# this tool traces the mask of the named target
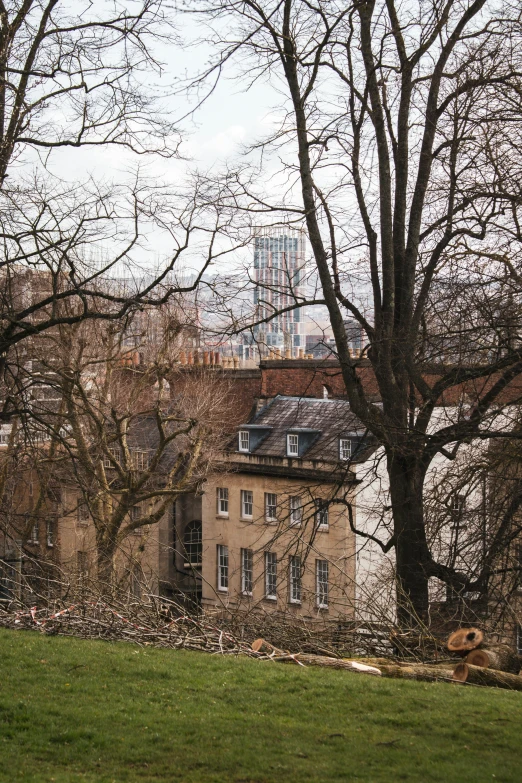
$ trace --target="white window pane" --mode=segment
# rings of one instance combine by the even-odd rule
[[[274,600],[277,596],[277,554],[270,552],[265,552],[265,596]]]
[[[299,456],[299,436],[296,434],[287,434],[287,456]]]
[[[301,558],[297,556],[290,557],[290,603],[301,603]]]
[[[244,518],[249,518],[253,516],[253,492],[249,491],[241,490],[241,516]]]
[[[242,592],[246,595],[252,595],[253,587],[253,551],[249,549],[241,549],[241,572]]]
[[[351,439],[340,439],[339,444],[339,455],[341,460],[348,460],[351,458],[352,450],[352,446]]]
[[[228,488],[217,488],[217,510],[218,514],[228,515]]]
[[[290,525],[300,525],[302,520],[302,505],[300,496],[295,496],[290,498]]]
[[[218,545],[217,549],[218,551],[218,590],[228,590],[228,546]]]
[[[274,493],[265,493],[265,517],[267,521],[275,521],[277,516],[277,495]]]
[[[317,606],[320,608],[328,608],[328,591],[329,593],[328,577],[329,565],[327,560],[316,560],[316,588]]]
[[[323,529],[328,528],[329,522],[329,513],[328,506],[326,502],[321,500],[316,500],[316,526]]]

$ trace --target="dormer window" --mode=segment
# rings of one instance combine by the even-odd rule
[[[250,452],[250,434],[248,430],[241,430],[239,433],[239,452]]]
[[[296,434],[287,434],[287,456],[292,457],[294,456],[297,457],[299,456],[299,436]]]
[[[352,453],[352,443],[351,439],[347,438],[340,438],[339,443],[339,457],[341,461],[347,461],[351,459]]]

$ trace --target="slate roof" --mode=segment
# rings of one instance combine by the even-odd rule
[[[352,441],[352,462],[364,461],[375,447],[371,445],[370,436],[364,426],[351,411],[349,403],[345,400],[276,396],[274,400],[262,409],[244,425],[237,430],[253,428],[260,433],[266,428],[258,444],[251,447],[251,453],[260,456],[287,457],[286,435],[290,432],[301,433],[306,440],[307,446],[300,457],[305,460],[319,460],[329,462],[339,462],[339,437],[349,437]],[[234,446],[237,451],[237,438]]]

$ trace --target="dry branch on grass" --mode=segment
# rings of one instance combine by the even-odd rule
[[[184,649],[223,655],[246,655],[257,659],[281,663],[292,663],[302,667],[316,666],[388,678],[435,682],[442,681],[500,688],[522,691],[522,677],[517,674],[476,666],[469,663],[447,660],[436,665],[429,665],[410,660],[368,657],[353,661],[338,656],[313,654],[297,648],[283,649],[260,637],[249,643],[244,625],[238,634],[223,626],[223,618],[218,616],[192,615],[175,602],[149,595],[149,600],[125,604],[114,598],[92,596],[92,600],[81,600],[68,606],[58,605],[41,609],[36,607],[16,609],[0,607],[0,627],[38,630],[43,634],[74,636],[86,639],[99,639],[130,642],[143,646],[152,646],[170,649]],[[470,629],[462,629],[461,635],[464,640]],[[514,656],[503,659],[511,665]],[[483,640],[482,631],[473,638]]]
[[[222,654],[244,654],[255,656],[248,644],[236,638],[208,620],[191,616],[180,606],[172,602],[152,602],[123,607],[118,603],[99,599],[94,601],[77,603],[58,610],[33,608],[14,611],[0,610],[0,627],[39,630],[43,633],[81,637],[87,639],[101,639],[115,641],[127,641],[142,645],[152,645],[163,648],[196,650]]]

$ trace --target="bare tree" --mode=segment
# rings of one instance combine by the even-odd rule
[[[438,559],[427,535],[423,493],[426,473],[436,454],[453,461],[463,442],[506,434],[495,418],[504,403],[518,399],[511,382],[522,372],[520,341],[520,167],[521,21],[519,5],[508,1],[500,7],[487,0],[432,0],[419,4],[399,4],[392,0],[359,0],[353,3],[249,0],[243,3],[201,0],[194,8],[211,27],[217,61],[197,82],[198,86],[233,61],[249,84],[268,78],[284,95],[279,124],[271,136],[254,145],[236,171],[226,173],[227,207],[248,224],[281,220],[305,224],[332,328],[351,409],[385,448],[393,514],[393,533],[381,546],[395,551],[400,617],[405,623],[427,615],[429,577],[437,577],[458,592],[487,590],[487,569],[470,577],[455,565]],[[265,186],[254,170],[261,150],[265,159],[285,161],[276,187]],[[344,323],[346,316],[356,319],[364,331],[366,344],[362,359],[351,357]],[[375,404],[361,378],[360,367],[371,367],[382,404]],[[452,403],[454,415],[441,423],[433,417],[438,405]],[[465,391],[468,405],[454,404]],[[514,303],[507,318],[504,305]]]
[[[173,291],[184,287],[175,274],[181,255],[197,236],[203,222],[194,204],[194,194],[187,196],[181,187],[169,192],[139,174],[112,182],[105,177],[59,178],[51,165],[57,152],[67,150],[81,170],[90,149],[117,147],[136,157],[176,157],[181,136],[160,106],[165,90],[155,83],[163,67],[156,54],[157,45],[178,44],[164,0],[133,0],[126,2],[81,0],[72,4],[57,0],[9,0],[0,4],[0,369],[9,371],[12,348],[55,326],[102,318],[120,319],[132,306],[165,302]],[[152,225],[170,232],[173,250],[169,258],[159,264],[145,263],[144,230]],[[214,234],[207,219],[199,248],[198,271],[201,275],[209,262]],[[186,288],[195,288],[201,276],[195,272]],[[3,417],[11,415],[7,405]]]
[[[26,466],[38,476],[38,498],[46,499],[52,486],[61,486],[68,499],[62,513],[92,522],[95,534],[97,574],[102,585],[111,583],[116,555],[121,552],[130,534],[158,523],[181,495],[198,490],[212,466],[222,437],[225,388],[222,378],[206,376],[178,379],[173,365],[177,356],[180,327],[176,328],[178,305],[160,309],[134,315],[125,322],[92,321],[63,326],[40,336],[39,380],[36,384],[34,370],[28,374],[26,387],[18,391],[19,397],[27,397],[26,414],[20,413],[20,429],[13,439],[27,455]],[[23,529],[16,537],[26,541],[29,531]],[[34,501],[31,518],[36,518],[39,500]]]

